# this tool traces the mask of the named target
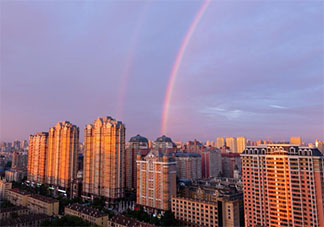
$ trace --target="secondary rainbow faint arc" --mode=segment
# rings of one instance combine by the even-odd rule
[[[200,8],[196,14],[196,15],[187,32],[181,45],[171,71],[168,84],[166,91],[163,107],[162,117],[161,128],[161,133],[162,135],[166,134],[166,130],[168,118],[169,107],[171,99],[173,89],[176,77],[180,66],[182,61],[183,56],[189,43],[194,32],[199,22],[206,10],[211,0],[205,0]]]

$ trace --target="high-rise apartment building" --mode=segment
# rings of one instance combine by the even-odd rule
[[[274,144],[270,145],[263,145],[255,147],[247,147],[245,151],[241,154],[242,162],[243,187],[244,197],[245,221],[245,226],[324,226],[324,205],[323,200],[324,186],[323,169],[324,163],[323,156],[318,149],[284,144]]]
[[[162,154],[159,150],[155,149],[149,152],[144,158],[140,155],[137,156],[137,204],[141,205],[149,209],[154,210],[161,210],[165,211],[170,209],[170,205],[171,197],[176,195],[176,163],[174,159],[167,154]]]
[[[188,153],[178,152],[174,154],[177,165],[177,177],[180,179],[187,179],[194,180],[202,178],[201,163],[201,155],[197,153]]]
[[[132,190],[136,189],[136,182],[137,178],[136,174],[137,172],[136,167],[137,167],[136,163],[137,155],[140,154],[141,156],[145,156],[149,151],[148,142],[147,138],[146,138],[139,135],[133,137],[131,137],[126,150],[126,162],[125,166],[126,182],[126,187],[128,190]]]
[[[12,161],[11,170],[19,170],[26,171],[28,162],[28,157],[27,152],[22,152],[14,151],[12,157]]]
[[[224,137],[217,137],[216,142],[216,148],[218,148],[219,149],[225,145],[225,141]]]
[[[230,151],[234,153],[237,153],[237,142],[235,137],[227,137],[226,140],[226,146],[229,147]]]
[[[56,126],[49,129],[48,140],[48,149],[46,161],[46,183],[62,189],[67,189],[71,187],[72,180],[76,178],[77,170],[77,163],[79,144],[79,128],[67,121],[61,121],[56,124]]]
[[[124,197],[125,189],[125,127],[123,123],[110,117],[100,117],[92,124],[88,124],[85,128],[84,140],[85,144],[84,153],[83,178],[83,196],[103,196],[112,200]]]
[[[245,149],[247,142],[246,138],[244,137],[238,137],[237,140],[237,151],[238,153],[242,153]]]
[[[297,145],[302,145],[302,141],[301,137],[290,137],[290,144]]]
[[[47,147],[48,137],[48,133],[46,132],[40,132],[33,135],[30,135],[29,140],[28,158],[27,173],[27,179],[32,182],[43,184],[45,183],[46,165]]]
[[[215,149],[211,150],[205,150],[199,154],[201,154],[201,160],[202,176],[203,178],[216,177],[222,172],[222,160],[221,151],[218,149]]]

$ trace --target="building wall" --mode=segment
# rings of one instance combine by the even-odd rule
[[[36,133],[35,135],[31,135],[29,138],[28,162],[27,171],[27,178],[29,181],[38,183],[43,184],[45,181],[45,173],[46,161],[47,151],[48,133],[44,132],[40,133]]]
[[[151,151],[143,160],[139,154],[137,157],[137,203],[144,206],[160,210],[166,210],[170,209],[170,202],[171,196],[176,194],[176,161],[170,161],[169,157],[165,156],[161,157],[156,156],[153,152],[159,152],[157,151]]]
[[[27,201],[27,208],[29,209],[34,213],[42,213],[50,216],[55,215],[57,216],[59,211],[59,204],[58,200],[57,202],[50,203],[52,202],[46,202],[33,198],[34,197],[29,197]]]
[[[237,140],[237,151],[238,153],[242,153],[245,149],[246,148],[246,144],[247,142],[245,137],[238,137]]]
[[[0,179],[0,200],[1,200],[7,197],[8,189],[9,191],[12,187],[12,183],[11,182],[7,182],[7,180],[5,179]]]
[[[49,129],[48,146],[48,151],[46,161],[46,183],[51,185],[58,186],[65,189],[71,187],[71,183],[73,179],[75,179],[77,171],[77,163],[79,144],[79,128],[66,121],[58,122],[56,126]]]
[[[201,160],[202,176],[203,178],[216,177],[218,176],[221,171],[222,173],[222,161],[221,152],[217,150],[207,150],[201,153]]]
[[[91,223],[93,223],[99,226],[107,226],[108,216],[97,217],[86,214],[70,208],[69,207],[65,207],[64,211],[65,215],[69,215],[78,217],[82,219]]]
[[[115,199],[124,197],[125,185],[125,126],[120,122],[108,117],[99,118],[92,124],[87,125],[85,129],[85,144],[84,159],[83,182],[83,192],[92,195]]]
[[[179,179],[183,179],[184,178],[194,180],[199,179],[202,177],[201,162],[201,157],[176,157],[177,167],[177,176]]]
[[[8,190],[7,195],[7,197],[6,197],[8,201],[9,201],[13,204],[17,206],[27,206],[28,196],[29,198],[30,194],[23,195],[19,193],[12,190]]]
[[[236,153],[237,153],[237,143],[236,138],[232,137],[227,137],[226,140],[226,146],[229,147],[231,152]]]
[[[323,157],[317,149],[286,145],[272,145],[257,147],[249,147],[241,154],[242,158],[243,187],[244,191],[245,226],[258,225],[269,225],[273,226],[277,225],[300,226],[324,226],[323,215],[323,189],[324,185],[323,178]]]

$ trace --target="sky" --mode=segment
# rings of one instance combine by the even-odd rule
[[[161,135],[163,106],[172,68],[185,37],[204,1],[17,1],[1,0],[0,5],[0,57],[1,61],[0,82],[0,141],[11,141],[15,139],[28,139],[29,135],[41,131],[47,131],[59,121],[67,120],[80,127],[81,142],[85,125],[91,123],[100,116],[110,116],[125,123],[127,140],[138,133],[152,140]],[[166,135],[175,140],[215,140],[219,136],[244,136],[250,139],[266,139],[281,140],[300,135],[306,142],[324,138],[324,1],[267,0],[231,1],[210,1],[195,28],[183,54],[174,83],[169,105]]]

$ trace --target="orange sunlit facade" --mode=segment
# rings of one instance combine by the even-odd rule
[[[30,136],[29,139],[28,165],[27,168],[27,179],[32,182],[43,184],[45,180],[45,173],[46,161],[47,149],[48,133],[46,132],[40,132]]]
[[[121,122],[109,117],[100,117],[92,124],[90,124],[85,127],[84,144],[85,142],[83,173],[83,195],[87,197],[94,195],[95,196],[103,196],[112,199],[116,199],[124,197],[125,189],[125,126]]]
[[[50,185],[57,186],[66,189],[71,187],[72,180],[76,178],[77,166],[77,161],[79,146],[79,128],[67,121],[61,121],[63,122],[58,122],[56,126],[49,129],[48,146],[48,150],[46,162],[46,183]]]
[[[324,226],[324,209],[323,204],[324,186],[323,169],[324,163],[322,155],[317,148],[302,147],[294,145],[274,144],[252,147],[247,147],[241,155],[242,161],[242,168],[244,199],[245,226],[297,226]]]

